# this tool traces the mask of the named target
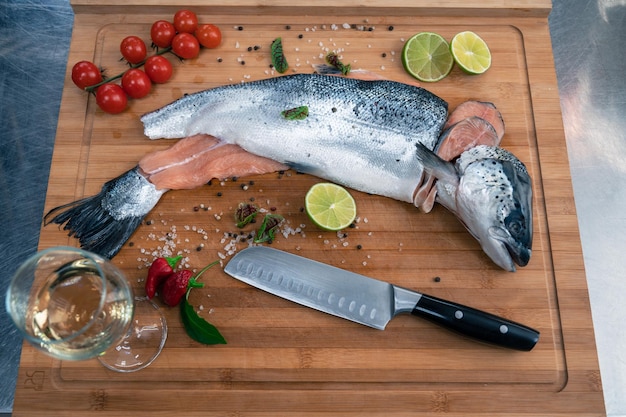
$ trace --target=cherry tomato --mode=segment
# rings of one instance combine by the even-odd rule
[[[78,88],[84,89],[87,87],[97,84],[103,80],[101,72],[96,65],[91,62],[87,61],[80,61],[73,66],[71,76],[72,80]]]
[[[168,81],[172,75],[173,71],[172,64],[164,57],[159,55],[155,55],[148,58],[145,63],[144,68],[145,72],[152,82],[157,83],[164,83]]]
[[[198,25],[198,20],[197,16],[194,12],[187,10],[178,10],[174,16],[174,20],[173,22],[174,26],[179,33],[193,33],[196,29]]]
[[[141,62],[146,58],[147,52],[145,42],[140,38],[136,36],[128,36],[122,40],[120,46],[120,50],[122,55],[129,63],[133,64],[137,64]]]
[[[199,53],[199,48],[200,48],[198,40],[196,37],[189,33],[178,33],[174,38],[172,42],[172,51],[178,56],[183,59],[191,59],[197,57]]]
[[[144,97],[150,92],[152,83],[150,79],[145,72],[139,69],[131,69],[126,71],[122,77],[121,82],[122,87],[126,94],[132,98],[136,98],[136,99]]]
[[[202,46],[208,48],[215,48],[220,45],[222,36],[220,30],[217,26],[210,24],[204,24],[197,28],[194,34],[197,39]]]
[[[154,22],[151,28],[151,36],[152,42],[158,47],[163,48],[170,47],[172,40],[176,34],[176,30],[173,24],[167,21],[163,20],[158,21]]]
[[[96,102],[103,111],[107,113],[116,114],[121,112],[126,108],[127,102],[127,98],[125,92],[119,85],[107,83],[99,87],[96,91]]]

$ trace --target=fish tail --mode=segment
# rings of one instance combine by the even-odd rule
[[[115,256],[141,223],[146,215],[156,204],[165,190],[157,190],[136,168],[130,170],[116,178],[105,183],[99,194],[53,208],[45,215],[43,221],[45,226],[52,223],[62,225],[64,230],[68,231],[68,235],[79,240],[81,248],[110,259]]]

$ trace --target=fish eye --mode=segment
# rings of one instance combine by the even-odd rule
[[[513,210],[506,218],[504,223],[506,228],[513,237],[517,240],[524,239],[522,238],[526,237],[527,231],[525,224],[525,218],[523,214],[518,210]]]

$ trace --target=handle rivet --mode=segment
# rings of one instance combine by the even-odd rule
[[[502,334],[506,334],[507,333],[509,329],[508,330],[508,326],[504,325],[501,325],[499,329]]]
[[[463,317],[463,312],[459,310],[455,311],[454,315],[456,319],[462,319]]]

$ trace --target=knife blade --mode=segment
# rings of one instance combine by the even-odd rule
[[[228,274],[241,281],[272,294],[311,308],[381,330],[385,329],[388,322],[398,314],[407,313],[426,319],[448,329],[483,342],[521,351],[530,351],[536,344],[539,338],[539,332],[529,327],[477,309],[401,287],[293,254],[264,246],[253,246],[240,251],[229,261],[224,270]]]

